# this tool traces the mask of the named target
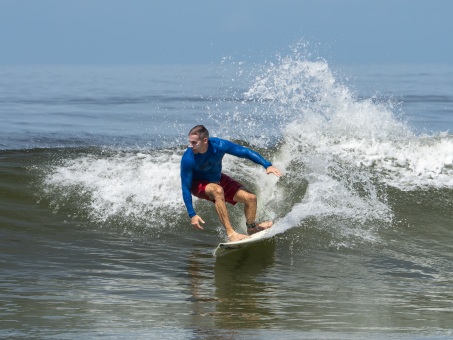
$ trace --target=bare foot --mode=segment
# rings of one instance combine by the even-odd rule
[[[257,232],[270,228],[273,224],[273,222],[271,221],[266,221],[258,224],[253,228],[247,228],[247,231],[248,235],[251,235]]]
[[[249,238],[249,236],[242,234],[240,234],[236,232],[232,233],[233,234],[228,235],[228,238],[229,242],[234,242],[239,241],[244,239]]]

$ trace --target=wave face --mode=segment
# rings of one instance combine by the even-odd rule
[[[380,242],[380,231],[395,224],[394,203],[405,192],[420,191],[436,194],[436,190],[451,190],[453,186],[453,138],[450,134],[422,135],[416,134],[409,124],[395,114],[395,104],[389,101],[379,101],[374,98],[359,98],[345,85],[338,81],[325,61],[308,61],[297,55],[280,59],[278,63],[266,65],[255,70],[256,76],[239,100],[233,100],[240,105],[227,112],[212,114],[210,118],[217,122],[216,131],[220,137],[230,137],[240,143],[257,149],[286,173],[280,180],[265,175],[261,169],[246,161],[225,157],[224,169],[258,193],[260,200],[260,216],[277,220],[274,235],[302,225],[311,225],[332,235],[332,246],[352,246],[358,242]],[[177,148],[133,151],[100,150],[60,161],[58,165],[52,165],[44,177],[44,195],[51,198],[53,207],[60,207],[68,197],[82,203],[78,207],[92,220],[102,224],[118,223],[129,228],[143,228],[158,233],[186,223],[187,218],[180,194],[179,163],[184,147]],[[197,208],[216,222],[216,217],[208,203],[197,201]],[[241,210],[231,211],[233,221],[238,225],[244,224]]]

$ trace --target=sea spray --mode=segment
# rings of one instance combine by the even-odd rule
[[[273,233],[280,234],[289,229],[304,226],[308,220],[315,229],[332,234],[332,245],[350,246],[362,242],[376,242],[382,229],[394,226],[394,211],[387,194],[389,186],[398,190],[412,190],[418,188],[453,188],[453,141],[451,135],[418,136],[394,111],[393,103],[367,98],[359,99],[348,87],[341,83],[324,60],[308,61],[299,54],[280,58],[276,62],[255,67],[253,80],[239,93],[226,93],[224,97],[210,103],[208,119],[213,123],[212,134],[222,138],[228,138],[259,151],[285,173],[281,179],[266,175],[263,169],[250,162],[230,156],[224,158],[224,171],[243,183],[259,197],[259,218],[269,218],[276,221]],[[46,175],[44,189],[56,210],[66,204],[68,195],[80,203],[75,209],[81,210],[91,220],[103,225],[120,220],[123,226],[161,230],[188,223],[187,216],[181,197],[179,163],[185,147],[178,145],[174,148],[85,154],[53,165]],[[204,213],[211,212],[210,221],[218,221],[209,203],[194,199],[196,207]],[[243,210],[230,208],[230,215],[236,226],[243,225]],[[223,112],[224,104],[230,108]]]
[[[279,151],[274,155],[273,161],[284,169],[292,181],[285,186],[292,189],[303,184],[303,178],[309,183],[304,197],[298,202],[294,202],[291,211],[282,216],[273,232],[277,233],[302,224],[308,218],[314,218],[332,232],[355,235],[363,239],[378,240],[378,230],[393,224],[393,212],[387,198],[387,187],[391,186],[403,190],[425,187],[452,187],[452,166],[453,148],[451,136],[417,136],[408,124],[393,112],[394,104],[390,102],[380,102],[373,98],[358,99],[346,86],[338,82],[325,61],[307,61],[298,54],[280,59],[278,63],[269,65],[245,93],[245,97],[260,104],[266,116],[275,115],[272,121],[277,122],[281,135]],[[321,222],[333,218],[332,227]]]
[[[179,154],[166,150],[160,150],[155,152],[119,152],[88,154],[72,159],[63,160],[61,165],[56,166],[48,173],[44,183],[47,196],[52,197],[52,202],[58,209],[59,203],[69,195],[79,203],[78,209],[83,211],[93,221],[101,225],[116,223],[131,226],[135,225],[144,228],[159,229],[172,227],[184,209],[180,198],[179,171]]]

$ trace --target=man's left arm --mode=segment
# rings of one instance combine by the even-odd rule
[[[262,165],[266,170],[266,174],[273,174],[279,177],[283,174],[275,167],[271,165],[273,164],[267,160],[261,155],[257,152],[253,150],[243,146],[234,143],[229,141],[224,141],[227,148],[226,151],[227,153],[241,158],[245,158],[250,160],[257,164]]]

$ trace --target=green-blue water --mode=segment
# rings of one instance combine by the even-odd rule
[[[0,67],[0,199],[0,337],[5,338],[76,339],[102,337],[111,338],[234,339],[365,339],[447,339],[452,337],[453,297],[453,170],[452,67],[447,65],[420,65],[336,67],[289,57],[271,65],[253,66],[240,65],[218,66],[78,66]],[[187,130],[202,122],[216,135],[257,149],[286,173],[280,180],[266,176],[259,167],[247,161],[226,157],[223,170],[247,185],[259,198],[259,217],[275,219],[273,238],[219,259],[211,255],[216,246],[225,236],[211,203],[196,201],[197,210],[206,222],[205,232],[192,230],[182,201],[179,180],[179,160],[185,148]],[[243,228],[242,206],[230,207],[231,220],[238,229]]]

